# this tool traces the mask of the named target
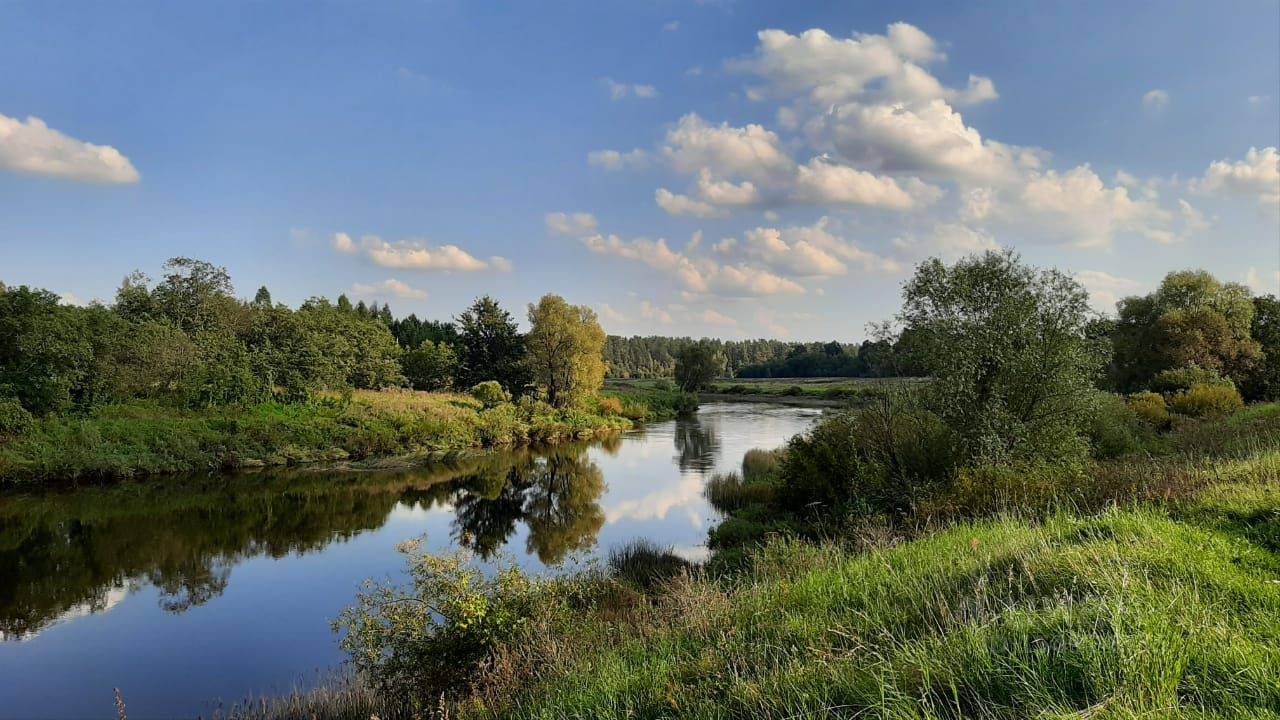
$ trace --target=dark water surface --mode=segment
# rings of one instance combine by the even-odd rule
[[[822,411],[809,408],[740,403],[704,405],[695,418],[659,423],[607,441],[536,451],[502,452],[421,470],[359,473],[269,472],[229,477],[160,480],[54,493],[0,496],[0,719],[114,718],[113,688],[121,688],[131,720],[198,716],[251,694],[276,694],[314,681],[343,660],[328,622],[352,601],[362,579],[400,576],[404,564],[395,547],[404,540],[425,536],[424,547],[436,550],[467,547],[482,555],[503,551],[534,570],[607,550],[637,538],[649,538],[693,560],[705,556],[706,531],[716,516],[701,494],[709,474],[737,469],[747,449],[776,447],[808,427]]]

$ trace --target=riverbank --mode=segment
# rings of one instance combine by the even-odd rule
[[[749,453],[740,478],[711,481],[707,496],[730,515],[710,537],[719,560],[699,569],[654,550],[616,556],[612,571],[557,579],[455,585],[430,602],[481,598],[493,612],[519,612],[520,622],[504,621],[480,663],[469,666],[449,649],[461,631],[449,621],[403,646],[425,664],[453,659],[461,678],[446,708],[451,718],[802,717],[958,718],[1088,717],[1269,717],[1280,713],[1280,404],[1254,406],[1228,418],[1183,421],[1167,435],[1148,438],[1129,452],[1089,461],[1080,473],[1030,467],[1006,477],[988,476],[981,487],[958,481],[906,516],[808,517],[802,509],[789,517],[774,503],[780,480],[776,453]],[[336,693],[293,697],[233,717],[383,718],[408,717],[389,697],[405,698],[405,687],[434,692],[425,673],[389,695],[357,684]]]
[[[698,402],[766,402],[796,406],[825,407],[842,407],[863,403],[894,388],[906,387],[921,382],[919,378],[835,378],[728,378],[715,381],[695,395]],[[610,392],[621,395],[632,394],[638,397],[656,396],[669,398],[683,394],[672,389],[671,381],[660,379],[609,379],[606,385]]]
[[[156,404],[122,404],[99,407],[87,415],[43,417],[22,434],[0,439],[0,484],[53,481],[117,479],[151,475],[322,463],[346,463],[377,458],[430,455],[469,449],[554,443],[615,433],[633,426],[620,403],[598,405],[592,410],[557,410],[539,402],[503,402],[488,406],[467,394],[400,391],[358,391],[296,404],[265,403],[246,407],[230,406],[191,410]],[[648,408],[633,404],[630,412],[638,421],[647,418]]]

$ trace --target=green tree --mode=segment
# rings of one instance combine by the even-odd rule
[[[402,360],[404,374],[414,389],[432,391],[448,389],[452,387],[458,364],[456,356],[451,347],[444,343],[434,343],[430,341],[423,341],[418,347],[406,353]]]
[[[1041,270],[1024,265],[1016,254],[1008,250],[966,258],[949,267],[935,258],[921,264],[904,288],[904,304],[898,319],[905,326],[918,330],[924,367],[934,379],[928,386],[933,410],[956,434],[965,458],[974,462],[1057,459],[1083,451],[1082,432],[1098,375],[1106,360],[1109,348],[1089,331],[1092,317],[1085,290],[1072,278],[1055,270]]]
[[[1280,299],[1273,295],[1257,296],[1253,299],[1254,313],[1251,329],[1251,336],[1259,346],[1261,357],[1256,363],[1252,371],[1241,385],[1242,393],[1247,401],[1280,400]]]
[[[606,335],[599,323],[595,312],[588,307],[571,305],[558,295],[548,294],[535,305],[530,303],[528,312],[531,329],[525,340],[528,361],[535,382],[546,391],[548,403],[556,407],[566,407],[595,396],[603,384],[605,366],[602,356]]]
[[[225,268],[204,261],[183,257],[174,257],[164,264],[165,275],[150,293],[151,302],[158,315],[176,324],[188,333],[216,328],[235,330],[240,328],[245,317],[240,304],[235,301],[230,277]]]
[[[93,359],[92,345],[78,326],[75,308],[60,307],[57,295],[47,291],[21,286],[0,291],[0,397],[13,396],[30,412],[37,415],[69,408],[73,402],[72,392],[84,376]]]
[[[682,391],[695,392],[707,386],[712,381],[723,374],[726,362],[725,356],[708,340],[684,346],[675,357],[675,379]]]
[[[269,290],[266,286],[261,286],[257,291],[253,300],[252,305],[255,309],[268,309],[273,307],[272,297]]]
[[[465,388],[487,380],[495,380],[511,393],[521,393],[529,381],[529,373],[525,361],[525,347],[524,338],[512,316],[491,297],[485,296],[478,299],[456,319],[459,337],[455,348],[459,362],[458,384]]]
[[[1213,371],[1238,383],[1246,379],[1261,355],[1259,344],[1251,335],[1255,307],[1247,288],[1237,283],[1221,283],[1206,271],[1182,271],[1168,274],[1155,291],[1147,296],[1125,298],[1118,305],[1118,317],[1113,334],[1115,354],[1111,371],[1112,384],[1119,390],[1130,391],[1145,388],[1152,378],[1161,371],[1194,366]]]

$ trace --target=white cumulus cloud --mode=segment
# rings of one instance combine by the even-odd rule
[[[0,114],[0,168],[26,173],[86,182],[125,184],[138,182],[140,175],[128,158],[112,146],[95,144],[75,139],[49,127],[40,119],[32,116],[23,121]]]
[[[428,297],[425,291],[415,288],[397,279],[391,278],[374,284],[354,283],[351,289],[350,294],[361,297],[393,297],[405,299],[424,299]]]

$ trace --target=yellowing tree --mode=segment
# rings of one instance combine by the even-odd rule
[[[571,305],[558,295],[550,294],[545,296],[535,305],[529,305],[528,317],[532,327],[526,338],[527,359],[536,383],[546,390],[548,402],[557,407],[569,406],[595,395],[602,386],[606,367],[602,357],[606,336],[598,321],[596,313],[588,307]]]

